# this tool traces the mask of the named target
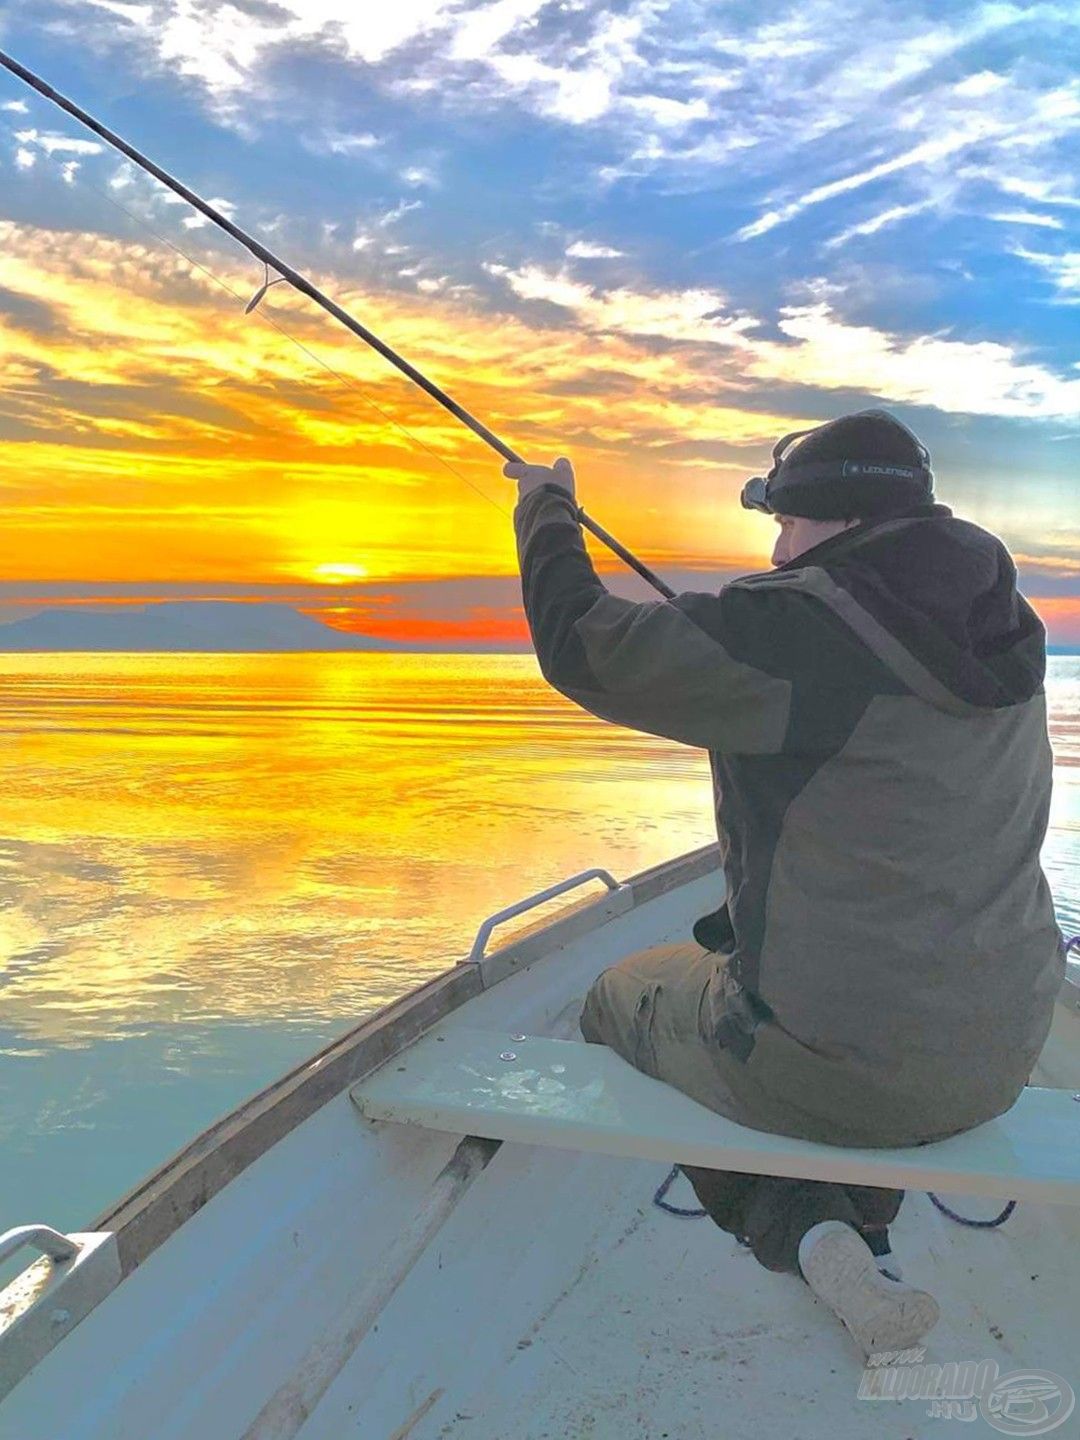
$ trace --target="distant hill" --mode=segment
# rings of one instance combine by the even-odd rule
[[[165,601],[137,607],[63,608],[48,609],[0,627],[0,652],[241,652],[368,651],[415,651],[433,648],[497,650],[522,648],[462,644],[437,647],[391,641],[335,630],[285,604],[268,602],[194,601]],[[1076,647],[1047,646],[1049,655],[1080,655]]]
[[[310,651],[408,650],[411,646],[335,630],[285,604],[265,602],[187,601],[154,603],[140,607],[85,610],[66,608],[50,609],[0,627],[0,652],[61,651],[187,652],[287,652]]]

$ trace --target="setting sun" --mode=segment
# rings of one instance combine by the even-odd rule
[[[366,566],[350,563],[326,563],[314,567],[311,573],[311,578],[317,582],[330,584],[341,583],[347,583],[366,578],[369,572]]]

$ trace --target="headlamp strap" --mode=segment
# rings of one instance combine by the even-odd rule
[[[810,463],[800,466],[789,465],[784,472],[782,489],[824,479],[841,479],[852,478],[863,479],[880,477],[902,481],[923,482],[928,479],[932,481],[932,473],[927,466],[909,466],[878,462],[830,460]]]

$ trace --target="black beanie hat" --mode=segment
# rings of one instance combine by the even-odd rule
[[[884,410],[872,409],[841,417],[779,443],[774,454],[781,454],[768,480],[768,502],[772,513],[818,519],[877,518],[933,501],[933,478],[928,450],[904,424]]]

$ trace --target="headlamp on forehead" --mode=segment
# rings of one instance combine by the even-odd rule
[[[768,501],[768,481],[766,477],[757,476],[750,479],[745,483],[741,495],[741,501],[743,508],[755,510],[768,514],[773,513]]]
[[[777,442],[773,450],[773,464],[767,476],[760,476],[749,479],[743,487],[741,501],[743,508],[756,510],[768,514],[775,513],[769,497],[770,483],[777,474],[782,463],[785,451],[791,442],[813,432],[810,429],[790,433]]]

